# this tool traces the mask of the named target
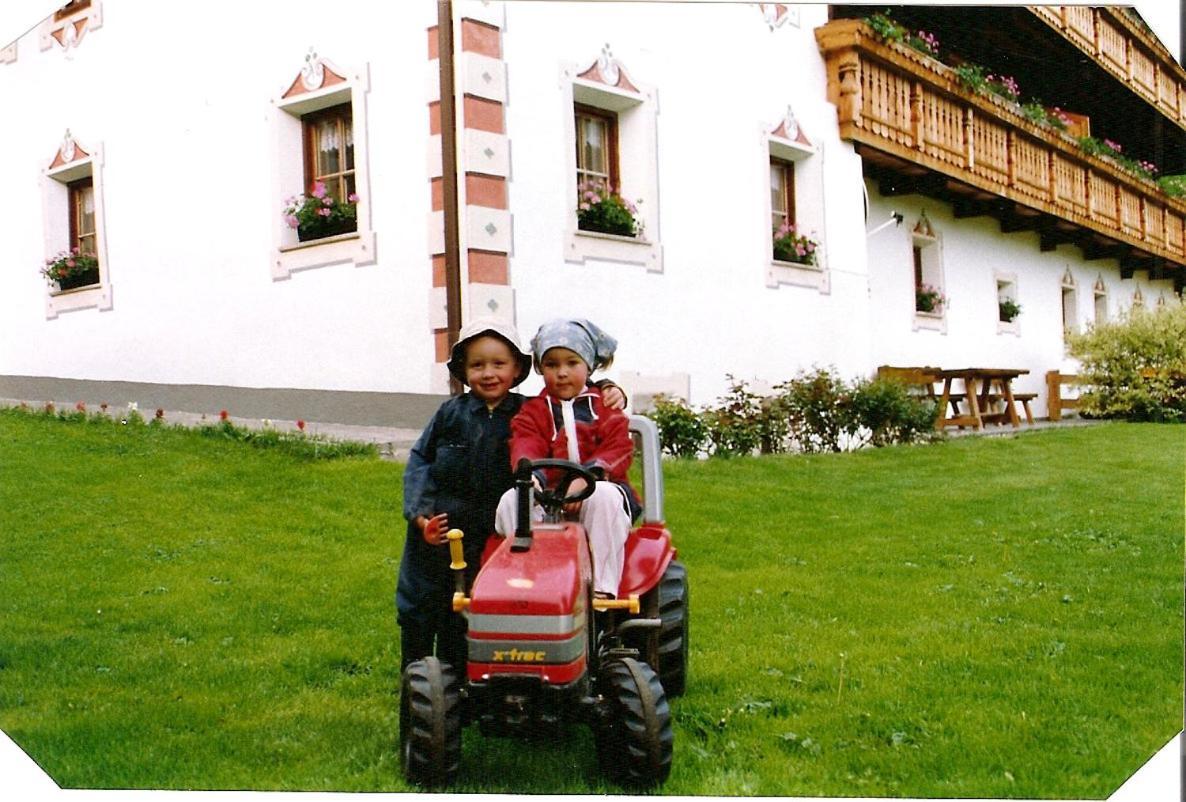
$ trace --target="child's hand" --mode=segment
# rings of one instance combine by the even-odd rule
[[[581,494],[588,486],[587,482],[583,478],[575,477],[566,490],[567,496],[572,496]],[[564,504],[564,510],[566,514],[574,516],[578,514],[581,508],[581,501],[575,501]]]
[[[447,541],[448,521],[447,513],[442,513],[429,518],[422,516],[417,517],[417,523],[426,542],[431,545],[442,545]]]
[[[625,408],[625,396],[621,389],[616,385],[607,385],[602,393],[602,398],[604,405],[612,409],[621,410]]]

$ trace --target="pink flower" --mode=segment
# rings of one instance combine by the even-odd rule
[[[303,432],[305,428],[306,424],[304,420],[298,419],[296,422],[298,429]]]
[[[224,422],[228,420],[229,416],[228,410],[224,409],[220,411],[219,416],[220,420]]]
[[[299,227],[299,222],[298,218],[294,215],[290,214],[285,218],[287,223],[290,227],[295,229]]]
[[[318,215],[325,217],[331,216],[333,213],[332,209],[324,207],[318,210]]]
[[[357,203],[359,200],[359,196],[355,193],[350,193],[347,199],[349,203]]]
[[[597,204],[601,202],[601,198],[598,196],[594,195],[593,197],[589,199],[591,204]]]
[[[1118,143],[1114,141],[1109,139],[1104,139],[1104,145],[1111,149],[1117,153],[1122,153],[1122,146]]]
[[[324,182],[315,182],[313,187],[312,194],[314,197],[319,199],[325,197],[327,191]]]
[[[78,401],[75,406],[76,410],[80,412],[86,412],[86,406],[84,402]]]
[[[71,268],[75,267],[76,263],[75,260],[71,259],[67,259],[66,262],[66,266]]]
[[[585,211],[590,210],[591,206],[588,202],[583,202],[579,204],[578,209],[581,211]]]
[[[73,249],[72,247],[71,253],[76,254],[76,255],[80,253],[80,251],[78,247],[74,247]]]

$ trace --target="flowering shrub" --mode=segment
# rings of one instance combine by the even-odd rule
[[[954,69],[957,79],[967,90],[980,94],[993,94],[1009,102],[1017,103],[1020,96],[1020,89],[1015,79],[1010,76],[1000,75],[993,73],[986,74],[985,68],[981,65],[968,62],[960,65]]]
[[[1022,307],[1015,300],[1008,298],[999,299],[999,319],[1003,322],[1011,322],[1020,314]]]
[[[927,284],[916,286],[916,311],[930,313],[938,313],[942,311],[942,307],[946,304],[947,298],[936,288]]]
[[[1122,146],[1118,142],[1108,139],[1100,140],[1090,136],[1079,138],[1078,143],[1083,150],[1090,154],[1107,158],[1126,171],[1138,177],[1151,180],[1155,178],[1159,171],[1156,165],[1149,161],[1133,159],[1124,155]]]
[[[577,208],[578,228],[582,230],[626,236],[639,236],[642,232],[642,224],[638,217],[637,205],[610,191],[604,183],[597,181],[583,181],[578,186],[579,199]]]
[[[1087,387],[1080,397],[1079,413],[1092,417],[1121,418],[1140,421],[1186,421],[1186,313],[1186,304],[1151,311],[1133,310],[1119,319],[1093,326],[1083,333],[1072,333],[1068,339],[1071,356],[1080,361],[1079,375]]]
[[[1017,102],[1020,96],[1020,89],[1015,79],[1011,76],[989,74],[986,79],[986,87],[988,91],[1011,102]]]
[[[933,33],[921,30],[911,33],[889,17],[888,13],[878,13],[867,17],[863,20],[881,39],[889,43],[903,42],[913,49],[926,55],[937,58],[939,54],[939,40]]]
[[[1037,100],[1031,100],[1030,102],[1022,105],[1021,110],[1023,115],[1036,124],[1051,128],[1062,132],[1072,125],[1073,121],[1058,106],[1048,109]]]
[[[297,230],[301,240],[316,239],[357,230],[357,203],[359,199],[357,194],[351,193],[345,202],[340,202],[331,195],[323,182],[315,182],[312,191],[309,195],[301,194],[288,198],[282,215],[288,225]]]
[[[60,283],[69,283],[71,279],[81,279],[88,271],[97,271],[99,266],[97,258],[90,254],[80,253],[79,249],[75,247],[69,251],[63,251],[53,258],[47,260],[41,272],[48,280]]]
[[[915,33],[908,36],[905,42],[911,47],[916,50],[934,58],[938,58],[939,54],[939,40],[933,33],[920,30]]]
[[[808,265],[815,265],[818,243],[806,236],[798,233],[795,225],[790,223],[784,223],[773,231],[773,257],[778,260]]]
[[[906,30],[895,22],[886,14],[876,13],[862,20],[883,40],[890,43],[903,41],[906,36]]]

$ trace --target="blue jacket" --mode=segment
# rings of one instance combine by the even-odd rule
[[[499,499],[514,484],[509,454],[510,422],[525,400],[521,394],[511,392],[494,410],[488,410],[485,402],[468,392],[448,400],[438,409],[410,453],[403,479],[404,513],[408,526],[397,591],[397,605],[401,616],[419,616],[451,599],[453,581],[447,545],[434,546],[426,543],[414,522],[418,515],[448,514],[449,526],[464,531],[463,545],[472,580],[487,539],[493,531],[495,513]]]

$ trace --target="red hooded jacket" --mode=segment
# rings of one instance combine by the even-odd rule
[[[600,390],[591,386],[572,400],[580,462],[585,467],[604,474],[604,478],[622,486],[629,498],[632,516],[637,515],[638,497],[627,478],[627,472],[632,462],[634,445],[628,429],[628,419],[622,411],[604,406]],[[548,395],[546,389],[539,395],[526,401],[511,422],[512,439],[510,451],[512,471],[522,457],[533,460],[547,458],[569,459],[568,440],[563,423],[562,402]],[[549,474],[549,483],[555,479]]]

